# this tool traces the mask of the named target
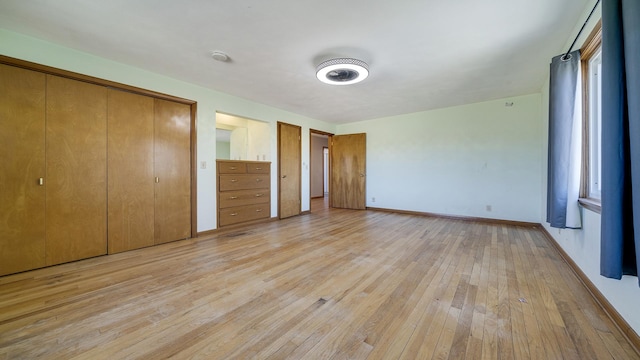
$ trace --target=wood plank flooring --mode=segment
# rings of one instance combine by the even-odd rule
[[[179,359],[631,359],[639,357],[597,305],[538,228],[494,224],[370,211],[312,208],[312,214],[224,232],[203,239],[181,241],[9,276],[0,277],[0,359],[156,359],[172,357]]]

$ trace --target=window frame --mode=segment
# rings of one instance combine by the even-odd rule
[[[600,19],[585,41],[583,46],[580,50],[581,54],[582,103],[582,117],[583,121],[582,126],[582,155],[581,180],[579,203],[584,207],[597,213],[601,213],[601,199],[590,197],[590,175],[591,171],[590,138],[591,129],[590,114],[590,86],[590,74],[589,63],[593,56],[597,54],[601,50],[602,40],[602,25]]]

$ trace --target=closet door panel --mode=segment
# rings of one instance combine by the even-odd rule
[[[155,243],[162,243],[191,237],[191,150],[190,139],[191,111],[189,105],[163,100],[155,99],[155,169],[157,180],[156,187],[155,216]]]
[[[47,191],[46,196],[46,263],[50,265],[106,254],[107,248],[106,230],[107,210],[107,182],[106,169],[107,147],[107,91],[105,87],[55,76],[47,75],[46,140]]]
[[[0,164],[0,275],[22,271],[45,266],[45,187],[39,183],[39,179],[45,177],[45,74],[5,65],[0,65],[0,153],[2,157]]]
[[[115,253],[154,245],[154,98],[110,89],[108,109],[108,253]]]

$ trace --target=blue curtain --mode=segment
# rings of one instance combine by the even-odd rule
[[[564,54],[553,57],[550,68],[549,133],[548,160],[547,215],[546,221],[554,228],[581,228],[581,223],[578,202],[580,179],[581,117],[580,76],[580,54],[577,50],[572,52],[565,58]]]
[[[601,226],[601,275],[619,280],[624,275],[638,275],[638,267],[640,256],[640,0],[603,0],[602,7],[602,181],[601,195],[602,199]]]

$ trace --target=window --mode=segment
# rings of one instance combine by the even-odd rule
[[[601,167],[601,71],[602,66],[601,45],[601,23],[598,23],[586,41],[581,51],[581,55],[583,98],[583,159],[580,203],[587,208],[600,213]]]
[[[589,137],[588,141],[589,147],[589,161],[588,165],[589,170],[588,179],[589,180],[586,194],[588,198],[600,199],[601,187],[600,181],[601,179],[601,159],[600,155],[601,141],[601,49],[598,49],[597,53],[591,57],[588,64],[589,84],[589,110],[588,115]]]

